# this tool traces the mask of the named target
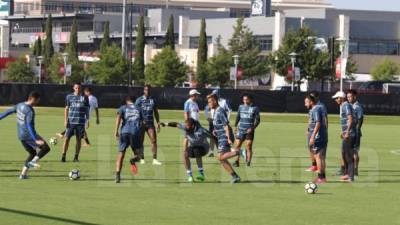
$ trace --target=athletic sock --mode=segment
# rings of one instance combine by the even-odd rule
[[[157,159],[157,154],[153,154],[153,159]]]
[[[32,162],[38,162],[40,158],[38,157],[40,156],[35,156],[32,160]]]
[[[312,166],[317,166],[317,162],[313,161],[312,164]]]
[[[25,175],[23,176],[27,175],[29,168],[26,166],[24,166],[22,170],[21,175]]]
[[[191,170],[187,170],[186,172],[189,177],[192,177],[193,175],[192,171]]]
[[[344,172],[345,170],[345,166],[341,166],[341,171]]]
[[[117,171],[116,173],[116,177],[117,175],[119,178],[120,174],[120,171]]]
[[[200,167],[199,166],[198,170],[200,174],[200,175],[204,176],[204,169]]]
[[[79,156],[78,154],[75,154],[74,159],[78,160]]]
[[[322,173],[318,173],[318,178],[320,179],[324,179],[324,177]]]
[[[238,176],[236,172],[234,170],[231,174],[232,177],[237,177]]]

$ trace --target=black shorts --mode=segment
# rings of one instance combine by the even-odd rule
[[[125,152],[127,148],[131,147],[133,149],[131,150],[136,150],[142,147],[141,135],[127,134],[121,134],[119,140],[119,151],[121,152]]]
[[[83,124],[69,124],[69,125],[66,131],[65,136],[66,138],[70,138],[75,135],[78,138],[83,138],[85,133],[85,125]]]
[[[143,129],[146,131],[150,129],[154,129],[155,131],[155,127],[154,122],[147,122],[143,125]]]
[[[253,131],[254,132],[246,133],[238,132],[236,138],[241,141],[248,140],[254,141],[252,140],[254,140],[255,132]]]
[[[208,152],[209,150],[210,149],[204,146],[189,146],[188,149],[188,154],[189,158],[199,158],[205,156]]]
[[[31,154],[36,154],[36,150],[38,149],[42,150],[43,149],[51,149],[45,141],[44,145],[38,146],[35,141],[31,140],[21,140],[21,143],[26,151]]]

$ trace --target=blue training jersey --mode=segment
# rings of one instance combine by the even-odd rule
[[[140,132],[143,121],[143,117],[141,109],[136,106],[133,104],[129,104],[120,107],[117,113],[121,118],[122,120],[122,124],[120,129],[120,133],[123,134],[139,134]]]
[[[31,140],[36,141],[39,137],[35,129],[35,112],[32,106],[25,103],[20,103],[18,104],[12,108],[1,114],[0,115],[0,120],[14,113],[18,114],[17,115],[17,119],[18,137],[21,141],[26,141]]]
[[[179,123],[178,128],[184,131],[185,137],[186,139],[187,137],[190,146],[201,146],[207,148],[208,148],[209,144],[207,138],[211,137],[211,135],[208,130],[207,130],[201,126],[196,126],[193,132],[190,132],[185,129],[185,125],[184,124],[180,124]]]
[[[157,105],[155,100],[151,97],[145,97],[144,95],[137,99],[135,104],[138,108],[142,110],[143,118],[146,123],[154,123],[154,112],[157,108]]]
[[[355,127],[354,125],[355,121],[353,108],[349,102],[344,102],[341,107],[341,113],[340,118],[342,130],[342,132],[346,131],[348,128],[347,124],[348,122],[348,116],[350,116],[350,114],[353,118],[352,129],[351,127],[349,135],[355,135]]]
[[[224,109],[220,107],[219,107],[215,110],[214,115],[213,121],[214,131],[218,142],[224,142],[228,140],[224,127],[229,125],[229,121],[227,117],[226,113]]]
[[[360,120],[363,119],[364,115],[364,111],[360,103],[358,101],[356,102],[352,105],[354,113],[354,118],[356,127],[358,127]]]
[[[191,99],[188,99],[184,104],[184,111],[185,113],[189,113],[189,117],[195,120],[195,121],[199,121],[199,111],[200,113],[199,107],[197,103]]]
[[[79,125],[83,125],[85,124],[87,119],[89,119],[89,107],[90,109],[89,100],[87,96],[76,95],[74,94],[68,94],[66,98],[66,107],[68,107],[68,120],[69,124]]]
[[[255,128],[256,122],[257,124],[260,120],[260,111],[258,107],[253,105],[254,104],[249,105],[245,105],[243,104],[239,106],[237,117],[238,116],[237,120],[238,124],[238,131],[242,133],[247,133],[248,128]]]
[[[320,128],[315,137],[315,142],[318,143],[327,143],[328,141],[327,126],[325,116],[325,111],[321,105],[316,105],[310,110],[309,115],[309,122],[308,131],[309,137],[311,136],[318,122],[321,124]]]

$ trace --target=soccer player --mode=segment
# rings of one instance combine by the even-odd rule
[[[130,147],[134,153],[134,157],[130,160],[131,166],[131,170],[133,174],[137,174],[137,169],[136,162],[140,161],[140,155],[136,152],[141,149],[143,144],[141,140],[141,131],[143,123],[143,115],[141,109],[134,104],[135,100],[135,97],[128,96],[126,99],[126,104],[120,107],[117,113],[115,131],[115,136],[119,142],[119,151],[116,162],[116,175],[115,182],[120,184],[121,178],[121,171],[126,150]]]
[[[229,121],[230,119],[232,109],[228,103],[228,101],[224,98],[221,97],[218,89],[214,89],[211,94],[216,95],[218,98],[218,105],[225,110],[225,111],[227,115]],[[213,129],[212,120],[214,112],[212,112],[214,111],[209,109],[208,105],[206,105],[204,110],[205,116],[207,120],[209,123],[209,130],[211,133]],[[208,154],[209,157],[213,157],[214,155],[214,147],[215,145],[214,138],[211,138],[210,141],[210,150]]]
[[[353,144],[354,150],[355,172],[355,176],[358,176],[358,168],[360,159],[359,155],[362,132],[361,130],[363,125],[364,119],[364,114],[363,109],[360,103],[358,102],[357,97],[357,91],[353,90],[349,90],[347,94],[347,98],[348,100],[352,105],[354,112],[355,125],[356,131],[356,135],[354,145]]]
[[[244,141],[246,141],[246,153],[247,151],[246,166],[250,167],[252,159],[253,154],[252,149],[255,132],[256,129],[260,123],[260,111],[258,107],[253,104],[253,97],[248,94],[244,94],[242,97],[243,104],[239,106],[239,107],[235,123],[236,142],[235,147],[240,149]],[[239,155],[233,165],[235,167],[239,167],[239,161],[240,157]]]
[[[90,146],[90,142],[87,133],[87,129],[89,129],[89,121],[94,112],[95,112],[96,116],[96,123],[97,125],[101,123],[100,122],[98,102],[97,98],[92,94],[92,91],[90,87],[86,87],[84,90],[84,95],[88,97],[89,105],[89,112],[87,121],[86,125],[86,129],[84,137],[84,142],[85,146]]]
[[[196,89],[192,89],[189,93],[189,98],[184,104],[184,119],[187,120],[190,118],[192,118],[197,123],[199,123],[199,107],[197,103],[198,99],[200,95],[200,91],[199,93]]]
[[[345,92],[339,91],[332,97],[336,102],[340,106],[341,110],[340,118],[342,130],[341,134],[342,142],[342,157],[344,161],[344,176],[341,177],[341,181],[346,182],[354,182],[354,150],[353,146],[355,139],[356,132],[354,124],[353,108],[349,102],[347,102]]]
[[[240,178],[234,170],[228,160],[229,159],[237,156],[241,154],[240,149],[232,149],[234,151],[231,151],[231,146],[234,139],[232,130],[229,124],[225,110],[218,106],[218,99],[216,95],[208,95],[207,98],[208,105],[211,110],[215,110],[213,121],[214,130],[213,132],[217,139],[218,153],[217,157],[220,162],[224,168],[232,177],[231,183],[236,183],[240,182]],[[243,150],[242,154],[245,154]]]
[[[175,127],[184,131],[185,137],[183,144],[184,148],[184,153],[183,155],[184,159],[184,163],[188,178],[188,182],[194,182],[193,174],[191,166],[190,158],[196,158],[197,165],[199,174],[200,175],[196,177],[197,181],[203,182],[205,179],[202,158],[204,156],[208,153],[210,147],[207,138],[212,138],[211,133],[206,130],[206,129],[202,127],[191,118],[184,122],[184,124],[180,124],[175,122],[171,122],[166,124],[162,123],[162,126],[166,126]]]
[[[316,91],[311,91],[309,95],[313,97],[317,102],[317,106],[320,106],[322,110],[323,114],[323,118],[326,120],[324,121],[328,129],[328,113],[325,104],[320,101],[320,94]],[[318,170],[316,158],[314,156],[314,151],[310,148],[309,147],[310,156],[312,163],[312,165],[307,169],[305,170],[308,172],[317,172]],[[307,141],[309,141],[308,139]]]
[[[326,167],[326,155],[328,140],[327,126],[323,107],[320,105],[318,105],[318,99],[314,97],[314,95],[310,94],[305,97],[305,106],[309,111],[308,137],[308,147],[313,154],[313,158],[315,159],[318,170],[318,176],[314,183],[321,184],[326,183],[326,177],[325,173]]]
[[[40,99],[40,94],[36,92],[32,92],[29,94],[28,101],[20,103],[0,115],[0,120],[1,120],[14,113],[18,114],[17,115],[17,119],[18,137],[22,144],[25,149],[29,154],[26,160],[21,173],[19,177],[21,179],[28,179],[28,170],[31,168],[40,168],[39,161],[41,159],[50,151],[50,148],[43,138],[37,134],[35,127],[35,112],[33,108],[35,106],[39,103]],[[37,153],[37,148],[39,150]]]
[[[151,86],[146,84],[144,87],[144,95],[137,99],[135,104],[138,108],[142,110],[143,115],[144,119],[144,125],[142,128],[142,142],[144,142],[145,131],[150,139],[153,157],[152,165],[162,165],[162,163],[157,160],[157,138],[156,129],[158,134],[160,131],[160,122],[158,108],[155,100],[150,96],[150,92]],[[143,150],[142,148],[140,155],[141,158],[140,163],[145,165],[144,154]],[[154,118],[156,120],[157,126],[155,128],[154,122]]]
[[[66,154],[68,150],[70,140],[75,134],[76,138],[76,150],[73,162],[79,162],[79,155],[81,147],[81,142],[84,137],[85,131],[85,124],[89,125],[88,119],[89,117],[89,101],[87,96],[81,96],[81,84],[77,83],[73,85],[73,93],[66,96],[66,105],[64,115],[64,125],[66,129],[62,155],[61,162],[66,162]]]

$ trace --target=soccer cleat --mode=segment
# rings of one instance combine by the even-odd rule
[[[163,164],[156,159],[153,159],[152,165],[159,165],[159,166]]]
[[[120,175],[116,175],[115,182],[116,183],[120,183],[121,182],[121,178]]]
[[[340,180],[342,182],[346,182],[350,183],[354,181],[355,180],[351,178],[347,175],[345,175],[341,177]]]
[[[336,173],[335,175],[340,176],[344,176],[345,175],[343,170],[341,169],[339,169]]]
[[[194,180],[192,176],[189,176],[187,180],[189,183],[194,183]]]
[[[19,177],[20,180],[24,180],[28,179],[28,176],[26,175],[21,174]]]
[[[318,167],[316,166],[310,166],[309,168],[304,171],[309,172],[317,172],[318,171]]]
[[[37,162],[31,161],[27,164],[28,169],[29,168],[33,168],[38,169],[40,168],[40,166]]]
[[[235,161],[232,165],[234,167],[239,167],[240,165],[239,166],[239,161]]]
[[[138,173],[138,169],[134,161],[134,159],[132,159],[130,160],[131,166],[131,172],[135,175],[139,174]]]
[[[74,162],[79,162],[79,159],[78,158],[74,158],[73,161]]]
[[[205,180],[205,176],[201,174],[197,176],[196,179],[196,180],[200,182],[204,182]]]
[[[145,164],[145,160],[143,159],[141,159],[140,162],[141,165],[144,165]]]
[[[64,155],[61,159],[61,162],[65,163],[66,161],[66,157]]]
[[[246,166],[249,167],[251,167],[251,162],[247,162]]]
[[[231,183],[233,184],[238,183],[241,181],[240,177],[239,176],[236,176],[232,177]]]
[[[327,179],[325,178],[318,178],[314,180],[314,183],[319,184],[323,184],[327,183]]]

